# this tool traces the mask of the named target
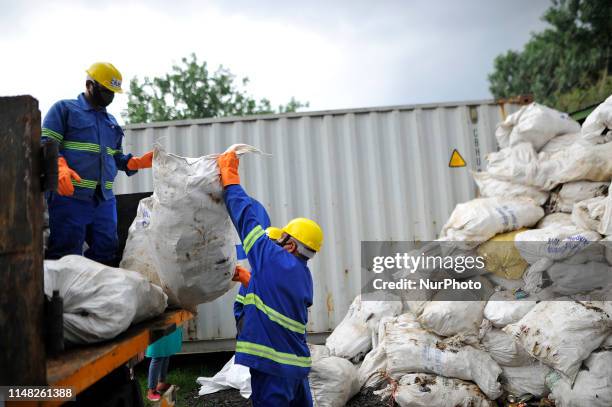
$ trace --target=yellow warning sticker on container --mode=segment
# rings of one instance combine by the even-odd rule
[[[454,167],[464,167],[466,166],[466,162],[457,150],[458,149],[454,149],[451,156],[449,163],[449,167],[453,168]]]

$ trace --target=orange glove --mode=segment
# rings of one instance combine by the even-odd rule
[[[234,151],[224,153],[217,158],[217,162],[219,166],[223,188],[224,186],[240,184],[240,179],[238,171],[239,161],[238,157]]]
[[[136,170],[140,169],[151,168],[152,166],[153,155],[153,151],[149,151],[140,157],[132,157],[128,162],[126,167],[130,170]]]
[[[250,272],[246,269],[240,266],[236,266],[232,281],[239,281],[245,288],[248,287],[248,286],[251,276]]]
[[[72,179],[74,179],[78,182],[81,182],[81,178],[75,171],[68,167],[68,165],[64,157],[58,157],[58,186],[57,191],[60,195],[65,196],[69,196],[73,195],[74,191],[74,187],[72,183]]]

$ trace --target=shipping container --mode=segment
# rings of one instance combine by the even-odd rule
[[[360,291],[360,241],[421,241],[435,239],[456,204],[474,198],[477,191],[469,171],[483,169],[485,156],[496,149],[495,127],[505,116],[517,110],[518,106],[486,101],[415,105],[212,119],[190,120],[125,126],[124,152],[144,153],[158,143],[171,153],[193,157],[222,152],[233,143],[246,143],[258,147],[270,156],[250,155],[241,160],[241,179],[246,191],[265,205],[274,225],[283,225],[293,217],[304,216],[318,221],[326,234],[323,249],[310,263],[314,283],[315,301],[309,312],[309,339],[318,343],[341,321],[353,299]],[[186,329],[184,352],[231,350],[236,328],[231,308],[237,288],[213,302],[199,306],[197,316]],[[117,177],[114,189],[117,194],[149,192],[153,189],[151,171],[143,171],[129,178],[122,174]],[[449,161],[455,148],[466,162],[466,167],[450,168]]]

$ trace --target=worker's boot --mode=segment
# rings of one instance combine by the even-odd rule
[[[147,399],[151,401],[158,401],[161,399],[161,395],[157,390],[153,389],[148,389],[147,395]]]

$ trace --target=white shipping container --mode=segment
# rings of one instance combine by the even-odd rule
[[[360,241],[422,241],[435,239],[456,204],[474,198],[477,190],[469,171],[483,169],[485,155],[498,149],[494,133],[496,124],[519,107],[512,105],[501,106],[492,101],[467,102],[341,110],[232,118],[191,120],[126,126],[123,150],[139,155],[151,149],[157,141],[171,153],[194,157],[221,152],[234,143],[251,144],[273,155],[268,157],[249,155],[241,161],[241,181],[246,190],[267,208],[273,225],[282,226],[293,217],[304,216],[316,220],[325,231],[324,249],[309,264],[313,274],[315,301],[309,312],[310,341],[318,342],[341,321],[351,302],[360,289]],[[200,305],[197,316],[186,329],[184,352],[232,350],[235,328],[232,307],[236,291],[230,292],[212,303]],[[129,179],[122,172],[117,178],[114,190],[118,194],[152,191],[151,171],[142,171]],[[449,161],[454,148],[466,159],[467,167],[449,168]]]

